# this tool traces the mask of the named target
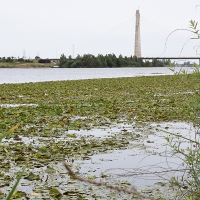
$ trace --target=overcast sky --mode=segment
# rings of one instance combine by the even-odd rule
[[[102,53],[100,54],[112,53],[126,55],[130,55],[134,54],[134,39],[135,17],[135,11],[139,8],[141,16],[141,33],[142,55],[149,56],[159,56],[165,50],[165,39],[170,32],[177,28],[188,28],[190,19],[196,20],[200,19],[200,6],[196,7],[200,2],[197,0],[1,0],[0,23],[0,57],[5,56],[21,57],[25,54],[24,56],[33,58],[37,55],[43,58],[58,58],[63,53],[67,55],[73,55],[88,53],[95,54]],[[175,33],[169,40],[167,47],[168,55],[178,56],[185,42],[189,39],[191,34],[187,33]],[[190,42],[186,44],[183,51],[187,54],[195,55],[195,51],[190,48],[200,44],[198,40],[193,40],[189,47]],[[173,36],[175,40],[172,40]]]

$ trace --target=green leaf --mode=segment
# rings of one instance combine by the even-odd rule
[[[61,197],[62,197],[62,195],[59,191],[59,190],[55,188],[51,188],[49,194],[50,192],[50,195],[57,199]]]
[[[40,180],[40,179],[39,175],[36,175],[31,172],[28,176],[23,179],[26,179],[30,181],[36,180]]]
[[[12,196],[14,193],[21,179],[21,177],[22,177],[26,167],[26,165],[25,165],[22,171],[16,181],[16,182],[12,188],[12,189],[9,193],[6,199],[6,200],[10,200],[12,197]]]
[[[49,174],[54,173],[57,171],[53,168],[48,166],[47,166],[47,169],[44,171],[47,173],[51,173]]]
[[[96,178],[95,174],[94,176],[90,174],[88,174],[88,179],[96,179]]]
[[[170,140],[168,137],[165,137],[166,140],[169,144]]]
[[[2,139],[8,136],[13,133],[14,130],[17,129],[20,124],[19,123],[17,124],[8,131],[0,135],[0,141],[1,143]]]

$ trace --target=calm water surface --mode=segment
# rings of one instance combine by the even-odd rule
[[[106,78],[129,77],[140,76],[144,76],[165,75],[169,75],[174,73],[167,67],[153,67],[151,68],[76,68],[72,69],[68,68],[60,69],[62,68],[1,68],[0,71],[0,84],[7,83],[14,83],[37,82],[52,81],[67,80],[78,80],[83,79]],[[189,68],[185,67],[183,69],[191,73],[192,69],[193,68],[187,67]],[[176,67],[176,71],[180,71],[182,67]]]

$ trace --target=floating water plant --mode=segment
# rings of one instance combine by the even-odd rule
[[[126,78],[64,81],[35,83],[13,84],[4,84],[0,85],[0,97],[1,105],[24,105],[15,107],[0,107],[0,132],[3,133],[11,127],[20,122],[20,126],[14,130],[12,136],[8,134],[2,141],[0,148],[0,165],[1,173],[4,179],[1,183],[0,188],[2,192],[7,194],[11,187],[10,182],[13,181],[14,173],[20,171],[27,157],[29,157],[29,162],[22,178],[23,184],[20,182],[18,186],[18,191],[25,192],[28,197],[32,199],[43,198],[49,198],[55,195],[80,195],[86,198],[92,197],[89,188],[85,189],[84,185],[70,179],[61,163],[68,157],[73,161],[91,159],[91,156],[101,153],[111,152],[115,150],[135,148],[142,144],[142,140],[148,137],[149,131],[138,133],[136,129],[145,127],[146,122],[180,121],[193,122],[195,118],[196,106],[192,103],[194,98],[199,96],[199,89],[200,81],[197,76],[190,75],[187,81],[182,80],[182,76],[159,76]],[[94,196],[99,196],[95,192],[97,189],[91,185]],[[131,131],[126,130],[125,124],[132,127]],[[79,173],[79,166],[75,166],[75,173]],[[56,173],[49,173],[47,169],[54,169]],[[38,177],[32,181],[24,177]],[[81,188],[86,192],[76,191],[74,188]],[[109,195],[109,191],[104,191],[104,198]],[[149,139],[151,146],[153,141]],[[119,128],[121,124],[125,125]],[[28,191],[24,190],[28,187]]]

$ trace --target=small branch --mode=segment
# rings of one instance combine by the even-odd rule
[[[126,177],[133,176],[146,175],[150,175],[155,174],[153,175],[166,173],[177,172],[183,172],[191,170],[192,169],[185,168],[187,169],[177,169],[165,170],[161,171],[147,172],[137,172],[139,173],[135,172],[135,173],[130,171],[129,170],[127,174],[117,174],[118,177]],[[117,170],[121,168],[112,168],[114,169],[109,169],[112,170]]]
[[[187,31],[193,33],[194,33],[194,32],[188,29],[177,29],[173,31],[168,35],[168,36],[165,42],[165,47],[164,52],[159,56],[162,56],[166,51],[167,47],[167,43],[169,38],[174,32],[181,31]]]
[[[180,58],[183,50],[185,46],[191,39],[188,39],[183,45],[181,51],[179,55],[179,59]]]
[[[197,5],[195,8],[195,12],[198,6],[199,8],[200,5]]]
[[[194,143],[198,145],[200,145],[200,143],[197,141],[184,137],[184,136],[172,133],[165,130],[160,129],[161,131],[169,134],[175,136],[175,137],[184,139],[190,142]]]
[[[67,164],[65,161],[64,164],[63,162],[65,168],[67,169],[69,176],[73,179],[79,180],[79,181],[91,184],[98,186],[105,186],[106,188],[116,190],[118,192],[122,192],[130,194],[135,195],[140,199],[142,200],[142,199],[146,198],[146,197],[142,195],[134,188],[132,190],[128,190],[115,186],[110,185],[106,185],[105,183],[94,181],[82,178],[75,175],[75,174]],[[148,198],[153,200],[153,198],[149,197]]]

